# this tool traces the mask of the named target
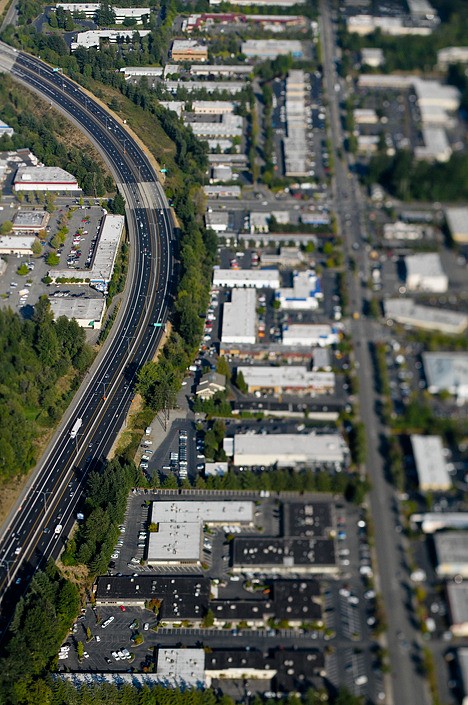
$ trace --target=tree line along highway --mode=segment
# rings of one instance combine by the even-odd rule
[[[25,591],[35,570],[51,557],[56,558],[72,525],[89,470],[106,457],[124,420],[133,396],[136,374],[143,363],[152,358],[160,341],[174,291],[175,228],[164,191],[150,162],[143,150],[124,127],[96,101],[70,80],[41,61],[0,43],[0,68],[53,104],[83,131],[98,148],[109,166],[126,201],[126,221],[131,244],[128,283],[118,316],[103,349],[94,363],[15,508],[5,524],[0,539],[0,629],[3,634],[17,600]],[[71,438],[70,429],[78,417],[83,423],[75,437]]]

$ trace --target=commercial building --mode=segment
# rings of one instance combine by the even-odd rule
[[[464,578],[468,578],[468,533],[461,531],[448,531],[446,532],[439,532],[434,534],[434,542],[436,553],[436,559],[437,563],[436,568],[437,575],[441,578],[452,578],[457,575],[461,575]]]
[[[237,372],[242,374],[248,388],[248,393],[263,392],[268,392],[278,396],[284,394],[302,395],[307,394],[313,396],[317,394],[332,394],[335,390],[335,375],[330,372],[312,372],[304,366],[256,366],[237,367]]]
[[[53,192],[72,191],[76,192],[81,190],[75,177],[65,170],[58,167],[31,166],[24,166],[18,168],[13,180],[13,188],[16,192],[23,191],[44,191]]]
[[[205,222],[207,229],[210,229],[218,233],[221,233],[227,231],[229,222],[229,214],[226,210],[218,211],[210,210],[205,213]]]
[[[249,270],[243,269],[236,270],[226,269],[219,269],[214,271],[213,282],[213,287],[240,288],[250,288],[261,289],[266,288],[277,289],[280,285],[280,279],[278,270],[268,269]]]
[[[283,144],[285,168],[285,175],[298,177],[305,176],[309,173],[307,161],[308,151],[306,128],[307,123],[305,98],[306,92],[304,70],[291,70],[286,80],[285,103],[287,134],[283,139]]]
[[[193,64],[190,68],[190,74],[194,76],[230,77],[232,76],[241,77],[247,79],[252,72],[252,67],[244,64],[236,65],[208,65],[206,64],[198,65]]]
[[[250,288],[248,289],[233,289],[231,292],[231,301],[224,303],[223,308],[222,331],[221,340],[223,345],[230,344],[254,344],[256,340],[256,294],[254,290]]]
[[[131,41],[136,33],[141,37],[147,36],[150,32],[150,30],[138,30],[132,29],[128,30],[120,29],[118,30],[90,30],[77,33],[76,38],[70,45],[71,51],[74,51],[80,47],[87,49],[95,47],[99,49],[101,41],[106,41],[111,43],[115,43],[121,39],[125,40],[127,39]]]
[[[212,114],[194,115],[185,113],[183,116],[184,123],[191,128],[194,134],[201,139],[214,138],[240,138],[243,133],[243,117],[229,113],[223,113],[219,115]],[[202,120],[203,116],[206,115],[206,119]]]
[[[199,688],[205,685],[205,651],[201,648],[167,648],[159,647],[157,651],[157,676],[165,681],[176,685],[183,690],[186,688]]]
[[[429,534],[446,529],[455,529],[459,530],[464,529],[468,529],[468,512],[430,512],[428,513],[411,515],[411,523],[420,524],[422,530],[425,534]]]
[[[64,316],[69,319],[75,319],[80,327],[93,329],[97,330],[101,329],[106,307],[106,300],[103,296],[102,298],[50,298],[51,309],[55,319]]]
[[[282,504],[283,516],[282,516],[285,535],[299,537],[328,537],[334,529],[333,508],[332,502],[327,501],[317,502],[286,502]]]
[[[468,47],[448,47],[438,51],[437,54],[438,59],[437,64],[440,69],[445,70],[452,64],[464,64],[468,63]]]
[[[353,111],[354,120],[357,125],[366,124],[377,124],[379,121],[376,111],[373,109],[358,108]]]
[[[460,680],[460,691],[462,698],[461,705],[468,705],[468,648],[459,648],[456,650],[457,658],[458,668]]]
[[[210,580],[200,575],[194,576],[165,576],[144,574],[136,576],[102,576],[97,579],[94,591],[97,606],[110,605],[120,605],[140,607],[144,607],[145,603],[153,599],[160,601],[159,614],[160,619],[169,621],[181,619],[201,619],[208,604],[210,592]]]
[[[275,294],[276,300],[280,302],[281,308],[287,310],[316,310],[320,302],[323,298],[320,279],[314,270],[308,270],[306,271],[295,271],[293,274],[293,280],[292,287],[284,287],[279,289]]]
[[[413,19],[418,20],[429,20],[434,21],[437,17],[437,13],[436,11],[427,0],[407,0],[408,7],[411,15]]]
[[[262,252],[261,257],[261,264],[265,267],[283,267],[290,269],[302,264],[306,263],[306,256],[298,246],[286,246],[280,248],[279,252],[269,253],[271,252]]]
[[[228,186],[214,185],[207,185],[203,187],[205,195],[210,198],[241,198],[241,190],[240,186],[232,185]],[[209,156],[215,156],[214,154]]]
[[[225,375],[223,375],[214,371],[212,371],[202,376],[196,390],[196,396],[204,400],[210,399],[217,393],[225,391],[226,387],[226,380]]]
[[[447,162],[450,158],[452,151],[445,129],[438,126],[423,126],[422,130],[422,134],[424,145],[415,147],[414,153],[416,158],[423,160],[430,161]]]
[[[430,353],[423,353],[423,363],[429,391],[431,393],[436,394],[442,391],[446,391],[455,396],[460,404],[468,401],[468,353],[462,353],[440,352]]]
[[[383,227],[383,235],[386,240],[395,241],[404,240],[413,241],[425,239],[430,240],[434,239],[435,235],[435,229],[430,225],[418,223],[410,223],[401,221],[397,221],[394,223],[386,223]]]
[[[164,67],[146,66],[129,66],[120,69],[120,72],[123,73],[126,80],[129,78],[142,78],[140,77],[158,78],[162,77],[164,73]]]
[[[195,40],[175,39],[172,44],[171,51],[171,60],[183,62],[187,61],[189,62],[193,61],[204,62],[208,60],[208,47]]]
[[[468,244],[468,207],[454,207],[445,209],[445,215],[450,234],[452,238],[456,243],[465,245]]]
[[[166,501],[162,500],[152,502],[152,522],[159,525],[167,523],[191,523],[212,526],[235,525],[252,527],[254,523],[254,505],[253,501],[229,500],[170,500]]]
[[[374,33],[378,29],[384,34],[392,36],[427,36],[431,34],[433,30],[433,26],[422,25],[411,22],[405,22],[404,17],[382,16],[374,16],[366,14],[360,14],[347,17],[347,32],[354,33],[364,36]]]
[[[281,7],[287,8],[288,7],[292,7],[296,5],[301,5],[305,4],[306,0],[256,0],[255,4],[256,6]],[[250,0],[226,0],[226,4],[234,4],[237,6],[251,6]],[[215,6],[221,4],[221,0],[210,0],[210,5]]]
[[[340,570],[336,563],[334,543],[332,539],[314,538],[307,539],[288,537],[279,538],[267,537],[240,537],[236,536],[231,543],[232,571],[236,573],[247,571],[255,574],[267,571],[273,574],[335,574]]]
[[[16,233],[37,233],[46,228],[50,218],[50,215],[47,211],[17,210],[13,217],[13,231]]]
[[[236,178],[236,176],[230,166],[215,166],[211,168],[210,183],[229,182]]]
[[[12,137],[14,134],[14,129],[7,125],[4,121],[0,120],[0,138],[4,136]]]
[[[203,525],[199,522],[191,522],[185,520],[181,522],[171,521],[166,523],[158,522],[158,531],[149,533],[147,557],[148,564],[152,566],[189,564],[190,565],[200,565],[202,559]]]
[[[419,487],[422,492],[435,491],[441,491],[450,490],[452,483],[448,470],[441,437],[437,436],[433,436],[411,435],[411,441],[416,470],[418,477]]]
[[[468,326],[468,315],[442,308],[436,308],[417,304],[411,299],[396,298],[385,300],[384,305],[385,315],[387,319],[401,324],[423,329],[438,331],[448,334],[455,335],[461,334]]]
[[[339,335],[337,329],[328,324],[291,324],[283,327],[282,341],[283,346],[288,346],[323,347],[339,343]]]
[[[124,216],[106,214],[103,219],[98,237],[98,241],[93,263],[91,269],[73,270],[68,269],[60,270],[55,268],[49,271],[49,276],[54,280],[62,278],[68,279],[73,278],[76,283],[89,282],[91,286],[102,292],[106,292],[109,283],[111,279],[123,232],[125,221]]]
[[[405,257],[406,275],[406,286],[409,291],[417,291],[439,293],[445,293],[448,289],[448,278],[443,269],[439,254],[435,253],[421,253]]]
[[[468,581],[464,581],[458,584],[454,582],[447,582],[446,587],[447,599],[449,611],[450,629],[454,637],[468,637]]]
[[[271,59],[272,60],[279,56],[290,55],[294,58],[299,59],[303,58],[303,50],[302,43],[297,40],[273,40],[267,39],[263,40],[259,39],[251,39],[242,43],[241,52],[249,59],[257,58],[261,60]]]
[[[363,48],[361,51],[361,60],[362,64],[375,68],[382,66],[384,62],[384,54],[382,49],[378,48]]]
[[[201,100],[197,101],[192,101],[192,112],[199,115],[212,115],[233,114],[236,107],[236,103],[231,101],[214,101]]]
[[[124,8],[112,5],[112,9],[115,14],[115,24],[122,24],[125,20],[132,19],[139,23],[143,22],[144,19],[149,19],[151,11],[149,7],[132,7]],[[69,11],[73,14],[84,14],[87,19],[93,19],[101,6],[101,3],[78,3],[60,2],[55,4],[55,8],[61,8]]]
[[[349,458],[349,450],[341,435],[337,433],[320,434],[316,433],[306,434],[234,434],[234,451],[233,462],[236,467],[273,467],[296,467],[300,466],[315,467],[327,466],[340,468],[346,466]]]
[[[5,255],[32,255],[33,253],[32,249],[33,245],[36,240],[36,236],[18,235],[7,235],[5,236],[0,236],[0,254]]]
[[[418,106],[437,106],[442,108],[447,111],[456,111],[460,104],[460,92],[456,87],[449,85],[443,84],[435,80],[422,79],[417,76],[411,79],[415,93],[417,98]]]
[[[226,93],[232,95],[240,92],[245,89],[245,83],[238,81],[186,81],[182,82],[173,80],[165,80],[164,85],[165,89],[175,95],[181,87],[188,92],[203,90],[210,94],[215,93]]]
[[[330,350],[327,348],[322,348],[318,347],[314,349],[313,353],[312,370],[316,371],[320,370],[329,372],[332,370],[332,366]]]

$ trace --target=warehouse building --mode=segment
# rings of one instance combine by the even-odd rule
[[[461,575],[464,579],[468,578],[468,533],[461,531],[447,531],[434,534],[434,542],[436,553],[436,559],[437,563],[436,568],[437,575],[441,578],[452,578],[457,575]]]
[[[267,537],[240,537],[236,536],[231,543],[231,553],[232,569],[234,573],[241,573],[247,571],[254,574],[268,572],[272,574],[335,574],[339,572],[339,567],[336,562],[334,541],[332,539],[316,538],[307,539],[288,537],[281,538]]]
[[[169,501],[156,501],[152,503],[152,522],[157,524],[164,523],[182,523],[187,522],[213,526],[221,526],[227,524],[234,525],[253,526],[254,520],[254,504],[250,501],[229,500],[217,501],[185,501],[171,500]]]
[[[411,523],[420,524],[422,530],[425,534],[429,534],[446,529],[468,529],[468,512],[430,512],[422,514],[415,514],[411,515]]]
[[[189,565],[200,566],[202,561],[203,529],[202,523],[185,521],[179,523],[175,521],[163,523],[158,521],[158,531],[149,533],[147,559],[148,564],[152,566]]]
[[[225,186],[221,185],[207,185],[203,187],[205,195],[210,198],[241,198],[241,190],[240,186],[232,185]],[[222,156],[220,155],[209,155],[212,156]]]
[[[51,309],[56,320],[62,315],[69,319],[74,319],[80,327],[97,330],[101,329],[106,307],[106,300],[104,296],[101,298],[50,298]]]
[[[462,404],[468,401],[468,354],[464,353],[437,352],[435,353],[423,353],[423,362],[429,393],[436,394],[442,391],[446,391],[455,396],[458,402]]]
[[[70,45],[71,51],[74,51],[80,47],[87,49],[93,48],[95,47],[99,49],[101,41],[106,41],[110,43],[115,43],[120,40],[128,40],[132,41],[136,33],[140,37],[144,37],[150,34],[150,30],[138,30],[132,29],[128,30],[120,29],[118,30],[90,30],[77,33],[76,38]]]
[[[284,394],[302,395],[306,394],[313,396],[320,394],[332,394],[335,390],[335,375],[331,372],[311,372],[304,366],[247,366],[245,367],[238,367],[237,372],[242,374],[248,388],[248,393],[263,392],[268,392],[278,396]]]
[[[278,56],[291,55],[294,59],[299,59],[303,58],[303,50],[302,43],[297,40],[283,40],[279,41],[275,39],[251,39],[242,43],[241,52],[249,59],[257,58],[261,60],[275,60]]]
[[[448,289],[448,278],[443,269],[440,257],[437,253],[424,253],[412,255],[405,257],[406,273],[406,285],[408,290],[415,291],[439,293],[445,293]]]
[[[447,208],[445,211],[446,221],[452,238],[456,243],[465,245],[468,244],[468,207],[457,207]]]
[[[18,210],[13,217],[13,231],[16,233],[37,233],[46,228],[50,218],[50,214],[46,211]]]
[[[430,307],[417,304],[411,299],[405,299],[395,298],[384,301],[384,308],[387,319],[401,324],[423,329],[437,331],[453,335],[460,335],[468,326],[468,315],[454,311],[441,308]]]
[[[282,338],[282,345],[290,347],[298,346],[311,347],[323,347],[339,343],[339,334],[337,329],[328,324],[291,324],[283,327]]]
[[[278,270],[274,269],[254,270],[238,269],[240,270],[224,269],[218,269],[214,271],[213,282],[213,287],[238,288],[248,288],[261,289],[265,288],[276,289],[280,287],[280,278]]]
[[[397,221],[394,223],[386,223],[383,227],[383,235],[386,240],[407,240],[412,241],[426,239],[434,239],[435,235],[435,229],[431,225],[416,223],[409,223],[401,221]]]
[[[201,115],[203,114],[212,115],[233,114],[236,107],[236,103],[229,101],[215,101],[200,100],[196,101],[192,101],[192,109],[193,113]]]
[[[328,537],[334,529],[333,510],[333,505],[330,501],[314,502],[286,502],[282,504],[283,514],[283,523],[285,535],[299,537]]]
[[[319,307],[319,303],[323,298],[320,279],[314,270],[308,270],[306,271],[297,271],[293,272],[293,280],[292,287],[282,287],[276,292],[275,296],[276,300],[280,302],[281,308],[287,310],[315,310]]]
[[[349,450],[341,435],[337,433],[320,434],[316,433],[306,434],[235,434],[233,464],[237,467],[313,467],[327,467],[340,469],[347,466],[349,459]]]
[[[188,62],[194,61],[203,62],[208,61],[208,47],[195,40],[175,39],[172,44],[171,51],[171,57],[173,61]]]
[[[441,437],[437,436],[433,436],[411,435],[411,441],[416,470],[418,477],[419,485],[421,492],[438,491],[445,491],[451,489],[452,483],[448,470]]]
[[[198,648],[169,648],[159,647],[157,651],[157,676],[164,681],[183,690],[187,688],[202,688],[205,684],[205,654],[204,649]]]
[[[229,220],[229,214],[227,210],[217,211],[210,210],[205,213],[205,222],[207,229],[210,229],[218,233],[226,232],[228,230]]]
[[[4,236],[0,236],[0,255],[33,255],[33,245],[36,240],[36,236],[18,235],[6,235]]]
[[[222,330],[221,341],[223,345],[228,344],[254,344],[256,340],[256,292],[252,289],[233,289],[231,292],[231,301],[224,303],[223,308]]]
[[[383,34],[393,36],[429,36],[433,30],[432,26],[427,26],[405,22],[403,17],[383,16],[374,16],[366,14],[360,14],[347,17],[347,32],[354,33],[364,36],[374,33],[376,30],[380,30]]]
[[[41,191],[54,192],[71,191],[76,192],[81,190],[75,177],[60,167],[28,166],[18,168],[13,181],[13,188],[16,192],[33,191]]]
[[[170,80],[165,80],[164,85],[165,89],[175,95],[181,87],[187,92],[198,91],[205,91],[210,94],[217,92],[231,94],[238,93],[245,89],[245,83],[238,81],[184,81],[182,84],[180,81]]]
[[[446,584],[447,600],[449,609],[450,629],[454,637],[468,637],[468,581],[464,581],[458,584],[454,582],[449,582]]]

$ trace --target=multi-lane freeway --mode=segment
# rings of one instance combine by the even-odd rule
[[[49,558],[57,556],[74,521],[89,469],[106,457],[123,422],[133,396],[135,377],[142,364],[153,357],[163,331],[161,324],[165,323],[173,294],[175,231],[166,197],[148,157],[129,132],[96,101],[71,81],[39,60],[0,43],[0,68],[48,100],[83,130],[98,147],[109,166],[126,200],[127,229],[130,237],[131,255],[126,293],[111,334],[99,356],[93,365],[14,511],[10,516],[0,538],[0,592],[3,626],[7,623],[12,607],[26,588],[35,570]],[[84,421],[75,439],[70,438],[70,428],[78,417]]]
[[[352,309],[359,318],[352,320],[351,325],[358,368],[360,411],[366,430],[367,444],[367,466],[372,484],[370,503],[375,529],[375,547],[378,561],[379,585],[387,613],[388,629],[385,638],[390,658],[391,676],[387,681],[387,701],[404,705],[427,705],[429,698],[427,685],[417,665],[420,646],[420,636],[408,603],[407,592],[409,577],[405,561],[402,535],[396,532],[394,488],[385,480],[384,461],[381,451],[381,444],[387,432],[377,414],[378,400],[374,386],[373,371],[370,349],[375,336],[372,322],[362,315],[366,309],[364,292],[357,277],[350,274],[348,278],[348,293]],[[336,41],[331,15],[330,2],[320,0],[324,79],[329,99],[329,122],[335,161],[335,195],[339,219],[341,223],[348,263],[354,257],[365,282],[369,274],[368,249],[364,203],[358,180],[349,168],[351,161],[341,159],[338,149],[343,143],[344,137],[340,119],[340,103],[346,86],[339,78],[335,67]],[[412,644],[414,658],[409,658],[408,651],[402,648],[403,642]]]

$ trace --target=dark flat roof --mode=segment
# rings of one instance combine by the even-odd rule
[[[287,502],[283,504],[284,529],[284,533],[289,536],[300,537],[315,537],[326,536],[328,532],[332,527],[332,506],[331,502],[291,503]]]
[[[334,543],[332,539],[315,538],[307,539],[287,537],[283,538],[253,537],[235,537],[232,542],[232,555],[234,565],[277,566],[281,565],[285,566],[326,565],[335,565],[335,552]]]

